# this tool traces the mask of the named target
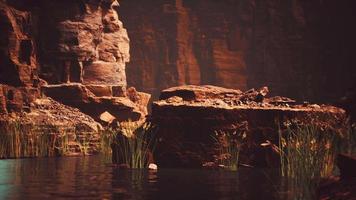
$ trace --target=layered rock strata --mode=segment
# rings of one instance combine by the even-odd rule
[[[276,97],[266,98],[268,91],[267,86],[258,90],[253,89],[245,92],[238,90],[228,89],[212,86],[194,86],[190,85],[167,89],[162,91],[160,100],[153,103],[152,114],[151,121],[159,127],[158,137],[160,138],[160,142],[157,148],[157,153],[156,158],[159,165],[172,167],[178,166],[201,167],[204,162],[214,161],[214,141],[212,137],[216,131],[222,131],[226,132],[241,131],[247,133],[247,141],[248,147],[241,157],[243,163],[255,166],[268,166],[270,161],[266,158],[266,153],[260,145],[268,140],[278,145],[278,125],[288,120],[298,120],[307,124],[320,124],[335,130],[342,130],[345,126],[344,122],[346,117],[345,111],[341,109],[332,106],[311,104],[306,103],[300,104],[291,99],[283,97]]]

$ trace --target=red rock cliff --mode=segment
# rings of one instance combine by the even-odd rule
[[[299,0],[285,1],[267,0],[263,1],[247,0],[163,0],[147,1],[131,0],[121,2],[120,12],[131,39],[131,61],[128,65],[128,83],[145,91],[152,92],[158,96],[158,91],[164,88],[184,84],[210,84],[232,88],[243,89],[268,85],[272,93],[285,96],[322,102],[333,101],[344,95],[348,87],[356,76],[356,60],[352,49],[356,44],[355,34],[356,30],[353,24],[356,19],[354,12],[356,5],[355,1],[349,0],[338,1],[326,0],[313,0],[309,1]]]

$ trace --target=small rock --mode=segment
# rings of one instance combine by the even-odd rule
[[[264,98],[269,92],[269,88],[265,86],[259,89],[259,94],[261,94]]]
[[[116,118],[107,111],[106,111],[100,115],[100,120],[109,124],[111,124]]]
[[[166,100],[168,103],[179,103],[183,102],[183,98],[177,96],[173,96],[169,98]]]
[[[320,106],[316,104],[312,104],[311,106],[310,104],[310,107],[316,109],[320,109],[321,107]]]
[[[158,166],[156,164],[152,163],[150,163],[148,167],[149,170],[157,170],[158,168]]]

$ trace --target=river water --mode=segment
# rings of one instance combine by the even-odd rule
[[[92,156],[88,157],[44,158],[34,159],[0,160],[0,199],[103,199],[125,199],[179,200],[200,199],[204,200],[208,199],[225,200],[229,199],[246,200],[263,200],[276,199],[276,187],[268,173],[264,170],[241,168],[237,172],[218,170],[166,169],[159,169],[158,171],[138,170],[127,170],[119,169],[107,162],[100,156]]]

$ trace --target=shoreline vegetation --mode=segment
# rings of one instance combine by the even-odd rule
[[[93,150],[99,148],[90,142],[98,139],[89,133],[82,131],[78,132],[75,127],[71,127],[54,125],[45,125],[23,124],[18,121],[11,121],[9,122],[0,122],[0,159],[28,158],[45,157],[67,156],[86,155],[91,155]]]
[[[110,137],[112,141],[110,145],[112,148],[112,156],[113,162],[132,169],[138,169],[147,168],[149,165],[154,163],[153,157],[153,153],[155,149],[157,141],[155,137],[155,133],[156,127],[150,123],[137,121],[137,122],[132,121],[128,120],[130,121],[121,122],[117,130],[111,130],[111,135]]]
[[[347,131],[342,132],[334,130],[329,127],[325,127],[315,124],[304,124],[297,121],[288,121],[283,123],[278,123],[278,144],[274,145],[278,152],[280,160],[280,173],[281,181],[278,186],[281,194],[286,199],[315,199],[317,189],[321,180],[335,175],[335,162],[337,154],[344,153],[355,156],[356,148],[355,124],[349,124]],[[49,125],[45,126],[37,126],[29,124],[25,125],[15,121],[11,123],[1,123],[0,132],[0,158],[45,157],[66,155],[70,150],[70,139],[68,133],[70,130]],[[150,123],[127,121],[119,123],[117,128],[106,128],[100,132],[100,151],[107,158],[112,158],[114,162],[125,166],[125,168],[136,169],[140,169],[147,168],[150,163],[153,163],[153,153],[157,144],[157,139],[155,133],[156,127]],[[223,131],[216,131],[212,137],[215,143],[215,147],[218,153],[214,160],[225,169],[234,171],[238,170],[241,148],[245,144],[247,135],[246,131],[236,131],[232,133],[228,133]],[[79,147],[81,152],[85,155],[89,154],[88,151],[89,145],[88,140],[81,139]]]
[[[12,122],[1,123],[0,130],[0,158],[4,159],[9,158],[17,158],[40,157],[47,157],[63,155],[67,155],[69,151],[69,139],[67,133],[69,127],[64,127],[60,128],[55,126],[47,125],[40,126],[31,124],[22,124],[16,121]]]
[[[212,136],[213,139],[215,143],[216,149],[218,153],[215,157],[215,162],[219,165],[217,166],[222,167],[228,169],[232,171],[236,171],[238,170],[239,162],[239,158],[242,144],[245,142],[247,135],[246,137],[246,132],[242,132],[234,131],[233,133],[221,131],[215,131],[215,135]]]
[[[314,124],[298,124],[298,122],[287,122],[283,124],[286,128],[284,132],[279,128],[279,146],[278,148],[280,156],[280,172],[283,179],[281,187],[288,191],[287,199],[301,199],[311,200],[316,198],[316,191],[321,179],[330,177],[334,169],[334,164],[338,149],[337,148],[338,141],[340,140],[341,135],[320,127]]]
[[[277,148],[280,156],[280,161],[281,187],[280,191],[288,191],[283,194],[288,194],[282,198],[297,200],[311,200],[317,198],[317,190],[320,185],[321,181],[338,175],[336,164],[336,159],[338,154],[345,153],[352,156],[355,151],[355,146],[356,142],[355,137],[355,125],[351,125],[347,120],[348,129],[343,131],[339,131],[317,124],[305,124],[295,121],[288,121],[278,126],[284,125],[284,131],[279,127],[278,135],[279,143]]]

